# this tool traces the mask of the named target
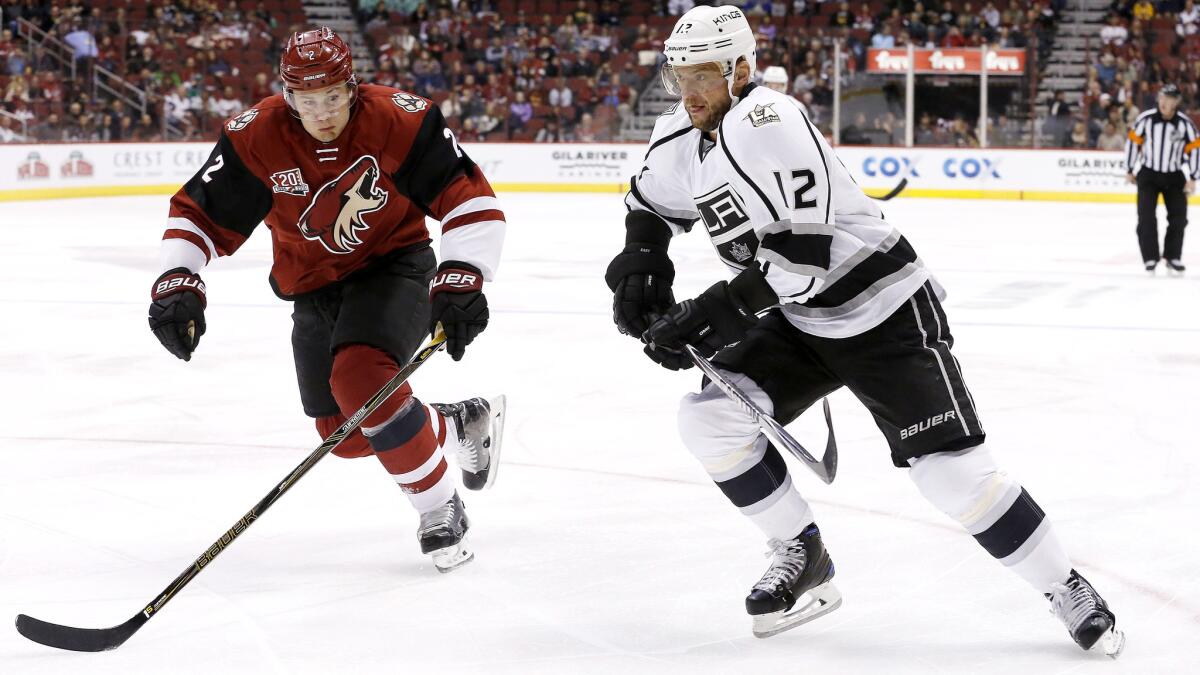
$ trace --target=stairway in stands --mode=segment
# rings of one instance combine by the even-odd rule
[[[1038,85],[1037,106],[1037,119],[1045,120],[1055,92],[1061,90],[1065,93],[1065,99],[1076,109],[1081,104],[1086,84],[1089,55],[1093,60],[1100,45],[1099,34],[1105,23],[1112,0],[1072,0],[1063,12],[1054,46]],[[1042,138],[1043,145],[1050,139]]]
[[[360,81],[370,81],[376,69],[372,53],[355,19],[351,0],[303,0],[302,3],[305,14],[311,27],[322,26],[329,26],[349,43],[354,60],[355,70],[358,74]]]

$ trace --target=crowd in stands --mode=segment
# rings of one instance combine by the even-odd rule
[[[1200,62],[1196,58],[1200,53],[1200,9],[1193,0],[1114,0],[1097,44],[1089,45],[1090,62],[1081,104],[1077,107],[1068,102],[1064,92],[1056,92],[1045,126],[1055,144],[1068,147],[1116,150],[1123,148],[1128,128],[1142,111],[1155,107],[1157,91],[1165,82],[1178,85],[1183,95],[1182,106],[1185,110],[1200,101]]]
[[[222,120],[280,89],[275,67],[286,36],[307,25],[300,0],[0,0],[0,140],[71,141],[212,139]],[[688,0],[356,0],[353,10],[373,56],[363,80],[401,87],[433,99],[463,140],[605,141],[618,138],[622,124],[657,75],[663,41],[677,17],[696,3]],[[1043,60],[1052,46],[1064,0],[741,0],[725,0],[743,6],[758,34],[758,69],[780,64],[791,74],[790,92],[807,105],[816,123],[828,131],[832,113],[834,40],[841,41],[847,85],[866,68],[866,49],[914,46],[1036,48]],[[1131,115],[1150,105],[1159,82],[1179,83],[1188,103],[1197,100],[1200,72],[1200,11],[1191,0],[1113,0],[1111,20],[1099,39],[1082,106],[1073,106],[1058,96],[1044,125],[1063,146],[1110,147],[1123,136]],[[977,145],[974,117],[925,108],[918,102],[917,144]],[[842,120],[843,142],[903,142],[903,109],[881,109],[872,115],[856,112]],[[124,101],[92,86],[90,74],[108,71],[146,92]],[[993,145],[1018,143],[1018,125],[999,114],[988,131]],[[61,42],[65,51],[28,45],[29,25]]]
[[[263,1],[169,0],[147,3],[128,0],[0,0],[0,90],[6,115],[0,115],[0,136],[24,135],[30,141],[150,141],[215,137],[216,126],[210,121],[240,112],[250,102],[279,90],[269,64],[277,61],[280,39],[292,25],[281,26],[279,17],[303,19],[298,1],[295,12],[274,12]],[[91,78],[98,73],[107,88],[97,86]],[[121,79],[145,93],[141,95],[119,83]],[[31,49],[27,36],[32,33],[39,45]]]

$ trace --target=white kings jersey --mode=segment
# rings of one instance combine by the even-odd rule
[[[878,205],[861,191],[823,137],[790,96],[752,83],[722,120],[715,144],[693,128],[682,104],[668,110],[656,123],[642,170],[632,180],[625,202],[629,209],[650,211],[668,222],[676,235],[689,230],[697,219],[702,222],[720,259],[736,274],[758,261],[790,322],[805,333],[832,338],[850,337],[876,327],[932,277],[900,232],[886,222]]]

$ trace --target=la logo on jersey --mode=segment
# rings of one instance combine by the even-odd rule
[[[746,223],[749,219],[739,199],[727,184],[720,187],[697,199],[697,209],[709,232],[714,237]]]
[[[718,254],[725,263],[735,269],[744,269],[749,261],[753,260],[758,250],[759,241],[744,205],[738,195],[727,183],[696,199],[697,210],[706,227],[707,231]]]
[[[392,100],[396,105],[407,112],[414,113],[421,111],[427,107],[427,102],[423,99],[414,95],[401,92],[393,95]]]
[[[366,214],[382,209],[387,201],[387,192],[377,185],[381,170],[374,156],[363,155],[340,175],[320,188],[298,221],[298,227],[303,236],[310,241],[318,241],[331,253],[342,255],[352,253],[362,242],[358,237],[358,233],[371,227],[363,220]]]

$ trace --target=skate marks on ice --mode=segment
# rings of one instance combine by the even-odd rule
[[[454,672],[719,672],[829,670],[841,673],[910,673],[1191,672],[1179,648],[1200,625],[1197,548],[1178,534],[1180,514],[1197,511],[1186,485],[1195,473],[1185,383],[1196,374],[1198,318],[1178,311],[1198,288],[1187,279],[1157,281],[1104,262],[1133,247],[1126,211],[1113,206],[1109,229],[1090,230],[1078,259],[1095,252],[1100,263],[1061,266],[1026,245],[1033,226],[1049,250],[1076,244],[1076,231],[1057,235],[1054,205],[1024,210],[1005,204],[964,203],[980,220],[969,227],[949,221],[939,203],[895,199],[888,211],[947,287],[960,358],[985,416],[991,442],[1003,447],[1014,474],[1039,489],[1083,572],[1103,589],[1132,641],[1119,662],[1080,652],[1041,601],[918,498],[904,475],[886,465],[878,432],[852,399],[834,400],[845,463],[837,489],[800,478],[822,521],[846,602],[836,613],[766,641],[751,637],[742,599],[762,568],[761,540],[722,499],[676,438],[675,402],[699,377],[655,371],[627,337],[615,335],[602,270],[619,246],[623,207],[596,196],[503,195],[515,232],[494,295],[494,322],[466,360],[421,383],[430,401],[472,392],[506,392],[512,404],[504,482],[482,497],[464,492],[479,560],[443,579],[414,547],[415,520],[377,467],[366,461],[328,463],[174,604],[136,643],[78,668],[90,673],[163,672],[395,672],[397,665]],[[19,320],[1,327],[0,360],[14,364],[4,402],[6,470],[0,481],[0,536],[8,553],[0,581],[0,612],[34,611],[50,619],[106,626],[170,577],[208,534],[223,525],[312,442],[310,424],[298,412],[287,345],[287,306],[271,298],[263,267],[213,268],[212,320],[197,362],[186,368],[146,358],[156,347],[144,324],[145,274],[100,261],[61,266],[62,249],[103,230],[129,234],[125,264],[151,242],[147,269],[154,268],[162,200],[90,201],[102,227],[74,227],[67,205],[38,205],[38,213],[66,226],[46,230],[42,249],[6,259],[0,308]],[[694,295],[720,276],[707,242],[693,234],[673,242],[679,298]],[[59,673],[76,667],[19,638],[0,630],[0,672]],[[1017,279],[1066,285],[1005,309],[963,309],[975,294]],[[80,311],[97,329],[86,342],[70,331]],[[45,385],[60,393],[55,406],[39,406],[31,393]],[[1069,302],[1099,284],[1118,287],[1075,308]],[[587,214],[567,228],[544,213],[581,211]],[[131,519],[157,537],[150,543],[118,524]],[[971,239],[981,229],[1005,237],[995,248]],[[268,256],[263,240],[254,238],[240,255]],[[225,481],[222,465],[253,476]],[[971,256],[994,250],[997,257],[968,266]],[[122,229],[146,219],[145,233]],[[201,507],[202,494],[226,506]]]

